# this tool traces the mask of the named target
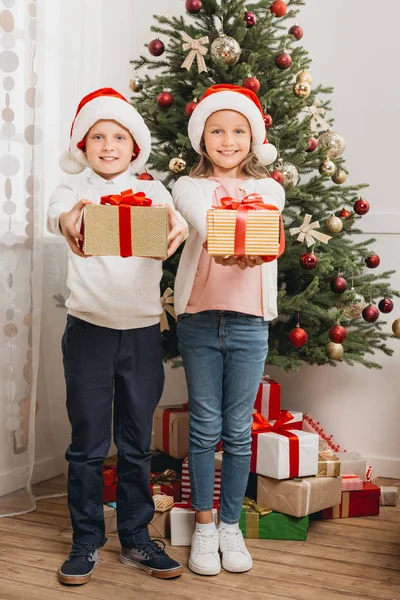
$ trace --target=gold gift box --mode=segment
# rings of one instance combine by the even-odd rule
[[[251,210],[247,212],[247,221],[245,239],[245,255],[273,256],[278,255],[279,247],[280,215],[279,211],[267,210]],[[235,255],[235,234],[237,210],[210,209],[207,213],[207,250],[210,255]]]
[[[168,210],[166,205],[145,207],[141,206],[129,206],[132,249],[132,256],[143,257],[151,257],[165,259],[167,255],[168,245]],[[85,254],[96,256],[120,256],[120,229],[119,224],[120,214],[118,206],[89,204],[84,207],[84,239],[83,250]]]
[[[326,452],[320,452],[318,459],[318,470],[317,477],[337,477],[341,475],[341,463],[339,459],[333,454],[328,451]]]

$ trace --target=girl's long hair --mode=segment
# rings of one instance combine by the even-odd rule
[[[256,156],[251,150],[249,153],[238,166],[239,168],[239,177],[248,178],[264,178],[268,177],[266,170],[259,164]],[[192,177],[208,177],[213,175],[214,171],[214,164],[207,153],[204,141],[204,137],[203,135],[200,144],[201,155],[200,160],[197,164],[192,167],[189,175]]]

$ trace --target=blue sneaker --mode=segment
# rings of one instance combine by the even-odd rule
[[[180,576],[183,572],[183,566],[179,563],[168,556],[165,551],[165,543],[161,540],[151,540],[137,544],[132,548],[128,549],[121,547],[120,560],[123,564],[137,568],[145,571],[152,576],[158,578],[172,578]]]
[[[100,555],[98,548],[96,546],[84,543],[74,543],[68,557],[61,567],[58,572],[58,578],[59,582],[68,585],[83,585],[90,581],[92,572],[94,568],[99,561]]]

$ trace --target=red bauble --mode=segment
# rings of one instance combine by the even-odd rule
[[[308,139],[308,144],[306,150],[306,152],[310,153],[315,151],[317,149],[318,145],[318,140],[314,137],[312,137]]]
[[[253,12],[249,11],[246,11],[244,15],[244,20],[248,28],[252,27],[255,25],[256,25],[257,20],[256,16]]]
[[[154,56],[158,56],[162,55],[165,49],[165,47],[162,41],[157,38],[157,39],[152,40],[148,45],[149,52]]]
[[[189,13],[194,14],[198,13],[201,10],[202,6],[202,1],[200,0],[186,0],[185,4],[185,8]]]
[[[242,85],[244,87],[256,93],[260,90],[260,84],[259,80],[255,77],[248,77],[243,80]]]
[[[284,52],[283,52],[276,56],[275,61],[276,66],[280,69],[283,70],[290,68],[292,61],[292,59],[290,55]]]
[[[157,95],[157,101],[158,105],[162,108],[169,108],[173,105],[174,101],[174,99],[173,95],[169,92],[164,91]]]
[[[273,120],[270,114],[268,113],[263,113],[263,118],[266,130],[267,129],[268,129],[272,126],[273,122]]]
[[[188,103],[187,103],[185,107],[185,114],[189,117],[191,116],[193,112],[196,108],[198,106],[198,102],[192,101]]]
[[[144,173],[140,173],[137,177],[138,180],[152,180],[154,179],[152,175],[147,172],[142,172]]]
[[[345,328],[339,324],[334,326],[329,330],[329,337],[332,342],[337,343],[341,343],[345,340],[347,336],[347,332]]]
[[[378,319],[379,315],[379,311],[376,307],[372,305],[369,305],[363,309],[362,314],[363,319],[368,322],[374,322]]]
[[[385,314],[390,313],[393,309],[394,306],[392,301],[390,299],[386,298],[385,298],[381,300],[378,305],[380,311]]]
[[[297,326],[289,332],[289,340],[292,345],[296,347],[301,347],[306,344],[306,343],[308,339],[308,335],[304,329],[300,328],[300,326]]]
[[[342,277],[337,277],[333,279],[332,279],[330,283],[330,287],[333,292],[339,294],[341,294],[345,292],[348,286],[348,284],[346,280]]]
[[[370,207],[369,203],[363,198],[361,198],[355,202],[353,206],[353,209],[356,214],[360,215],[364,215],[369,212]]]
[[[295,23],[288,31],[289,34],[294,36],[296,40],[300,40],[303,36],[303,30],[299,25]]]
[[[376,254],[375,254],[364,260],[368,268],[376,268],[380,263],[380,257]]]
[[[312,270],[317,267],[318,263],[318,260],[315,254],[311,252],[307,252],[303,254],[302,254],[300,258],[300,264],[302,268],[309,271]]]
[[[270,177],[272,178],[283,186],[284,182],[284,176],[282,172],[280,171],[271,171],[270,173]]]
[[[277,17],[282,17],[286,14],[287,10],[287,6],[283,0],[274,0],[270,8],[270,11]]]
[[[351,212],[343,208],[343,210],[342,208],[338,214],[339,217],[343,219],[347,219],[351,216]]]

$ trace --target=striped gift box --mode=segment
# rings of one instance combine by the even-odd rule
[[[217,452],[215,455],[215,473],[214,486],[213,501],[217,501],[220,499],[221,489],[222,456],[222,452]],[[182,495],[181,493],[182,502],[187,502],[191,497],[191,488],[190,483],[188,463],[188,459],[185,459],[182,466]]]
[[[278,210],[255,210],[253,211],[248,211],[245,238],[245,255],[275,256],[279,253],[279,240],[280,214]],[[238,210],[224,210],[210,209],[207,214],[207,249],[209,254],[214,255],[235,255],[235,234],[237,214]]]
[[[363,489],[363,483],[361,479],[354,474],[343,474],[342,477],[342,483],[341,490],[344,491],[362,491]]]

